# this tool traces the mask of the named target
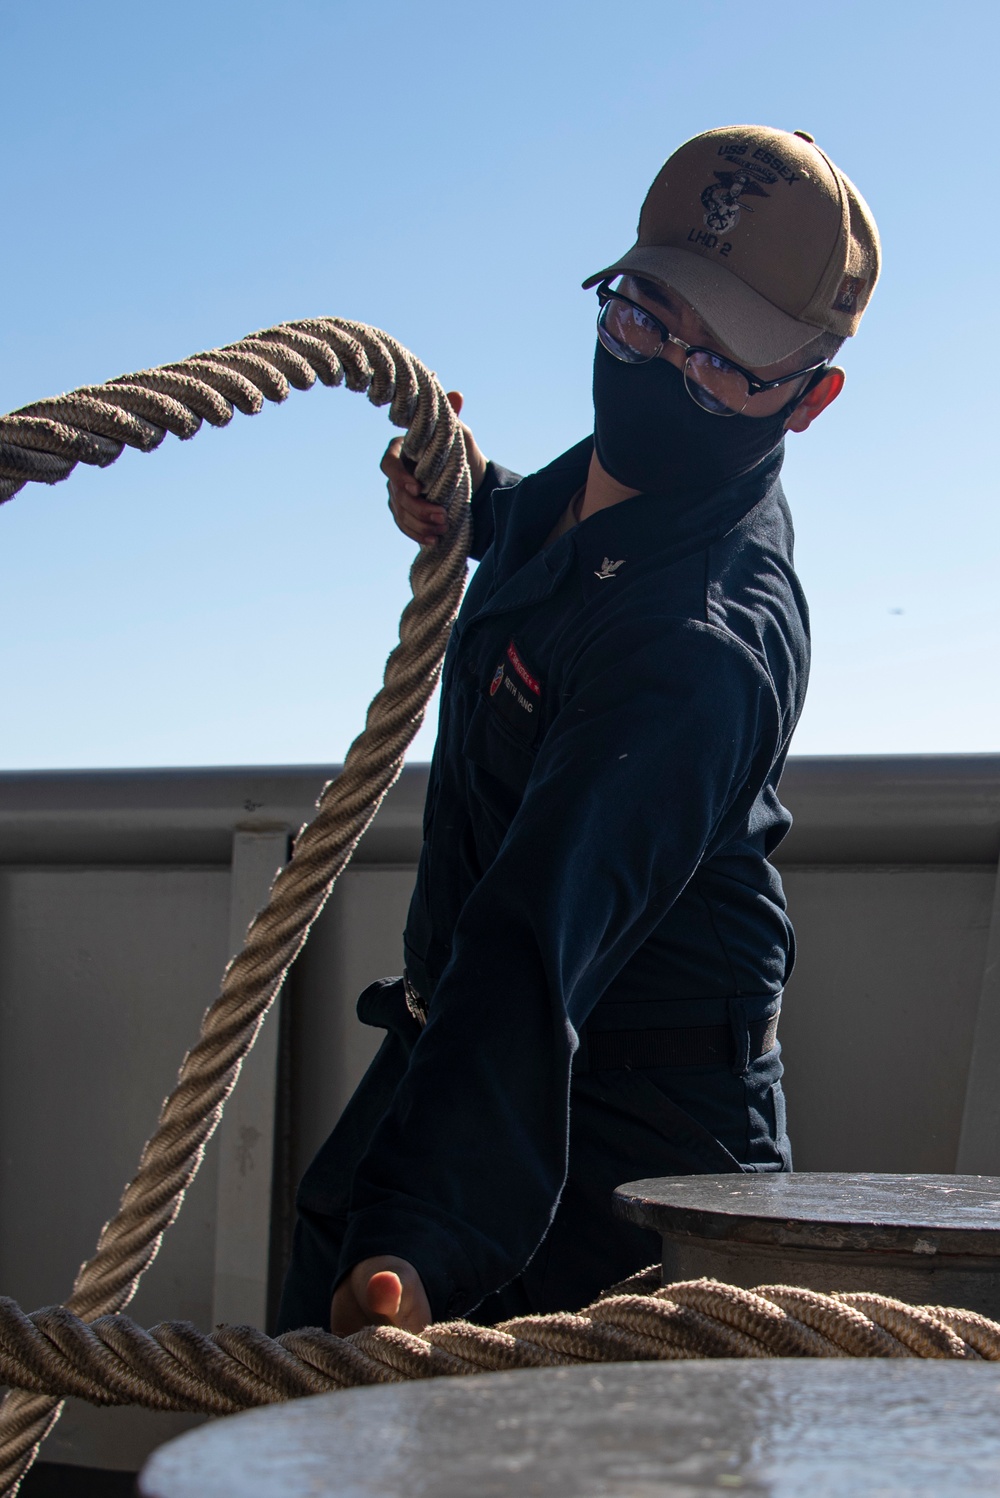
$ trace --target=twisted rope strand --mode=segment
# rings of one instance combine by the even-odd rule
[[[399,642],[387,661],[383,683],[337,777],[323,789],[315,818],[298,834],[290,861],[274,880],[267,907],[252,921],[243,949],[225,970],[219,997],[205,1015],[197,1043],[182,1061],[177,1080],[115,1216],[103,1227],[94,1256],[81,1267],[64,1311],[46,1312],[44,1344],[31,1339],[20,1323],[20,1344],[28,1359],[19,1388],[0,1405],[0,1491],[13,1495],[60,1411],[59,1398],[45,1391],[38,1357],[59,1355],[71,1383],[100,1347],[107,1366],[106,1402],[132,1402],[152,1369],[165,1381],[152,1408],[240,1408],[255,1388],[258,1400],[273,1387],[275,1355],[267,1338],[268,1384],[247,1363],[254,1334],[244,1328],[233,1356],[223,1344],[211,1351],[194,1331],[169,1324],[155,1345],[129,1323],[113,1316],[106,1343],[80,1331],[84,1323],[119,1312],[128,1304],[177,1214],[268,1008],[339,875],[398,774],[434,688],[463,588],[469,539],[470,474],[459,424],[436,378],[400,344],[373,327],[326,317],[267,329],[226,347],[29,405],[0,421],[0,501],[8,499],[28,481],[59,482],[81,461],[106,466],[128,446],[150,452],[170,431],[187,440],[206,422],[224,427],[238,408],[251,414],[316,381],[365,393],[405,430],[404,447],[430,499],[444,505],[449,522],[441,542],[418,553],[410,572],[413,597],[402,613]],[[305,1389],[298,1361],[279,1387]],[[219,1383],[215,1395],[206,1393],[206,1368]],[[185,1371],[196,1347],[198,1374]]]
[[[960,1309],[916,1306],[872,1294],[827,1294],[779,1285],[747,1290],[705,1279],[664,1286],[652,1294],[603,1297],[581,1312],[520,1317],[490,1328],[460,1320],[431,1326],[419,1336],[391,1327],[370,1327],[344,1339],[311,1327],[272,1339],[252,1327],[223,1327],[210,1336],[183,1322],[166,1322],[146,1332],[121,1313],[85,1322],[60,1306],[26,1314],[11,1300],[0,1299],[0,1379],[46,1397],[76,1396],[100,1405],[140,1404],[148,1408],[220,1415],[329,1390],[414,1379],[583,1363],[729,1357],[836,1357],[947,1358],[1000,1361],[1000,1324]]]

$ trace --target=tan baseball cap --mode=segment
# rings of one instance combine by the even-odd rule
[[[788,132],[761,126],[732,126],[709,131],[686,142],[667,160],[649,190],[640,214],[637,243],[620,259],[586,280],[585,287],[630,271],[672,286],[696,311],[738,360],[762,368],[786,358],[825,330],[844,338],[855,334],[879,274],[881,255],[879,236],[872,214],[857,189],[804,131]]]

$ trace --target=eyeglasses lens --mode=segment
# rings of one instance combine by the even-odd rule
[[[657,356],[665,343],[659,324],[640,307],[611,293],[606,296],[598,316],[598,335],[605,348],[621,361],[633,364],[648,362]],[[749,398],[749,389],[742,373],[721,356],[698,349],[688,354],[684,366],[685,385],[691,398],[706,411],[720,416],[733,416],[743,411]]]
[[[685,382],[689,393],[697,404],[713,414],[729,416],[742,412],[749,398],[749,390],[744,376],[724,359],[706,351],[695,351],[688,355],[685,365]]]
[[[662,338],[657,324],[638,307],[612,296],[602,306],[598,319],[598,333],[601,341],[611,354],[625,362],[632,363],[645,362],[655,357],[662,345]]]

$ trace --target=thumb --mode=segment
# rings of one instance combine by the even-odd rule
[[[366,1290],[367,1311],[371,1314],[393,1320],[399,1315],[403,1297],[403,1285],[399,1275],[392,1271],[378,1271],[370,1277]]]
[[[456,415],[460,415],[464,404],[464,397],[459,391],[450,391],[446,393],[446,397]]]

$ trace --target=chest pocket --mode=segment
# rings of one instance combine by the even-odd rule
[[[534,765],[536,754],[531,746],[517,739],[505,725],[493,705],[481,697],[473,710],[462,749],[466,759],[486,771],[505,786],[518,793],[523,792]]]

